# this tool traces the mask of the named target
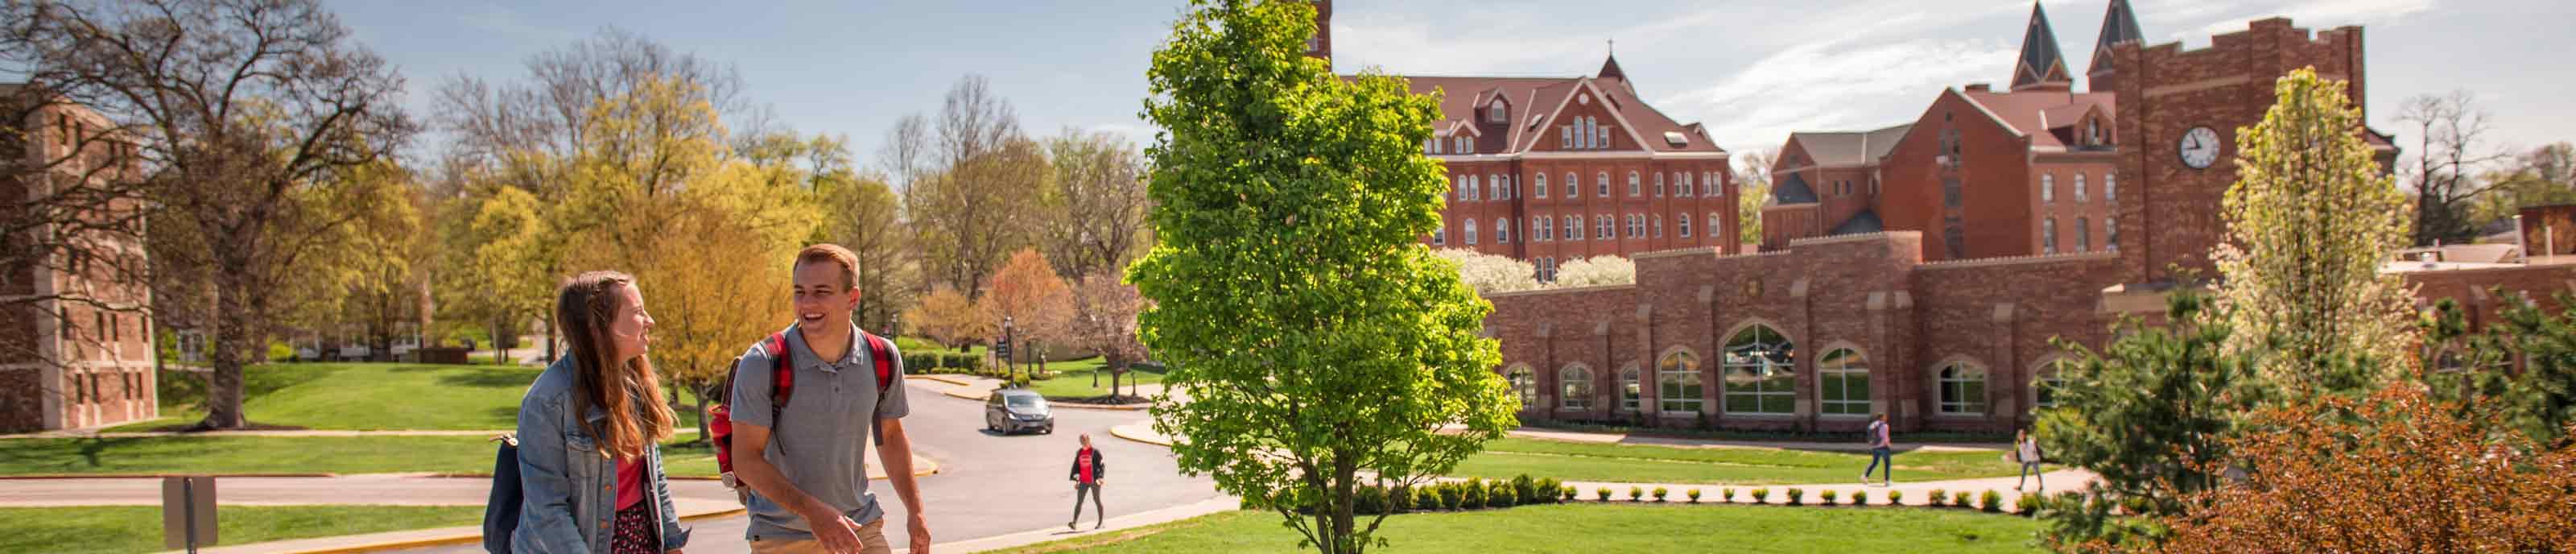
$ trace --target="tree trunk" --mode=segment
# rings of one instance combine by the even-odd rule
[[[228,269],[225,277],[218,277],[214,317],[209,318],[214,349],[206,402],[207,416],[197,426],[204,429],[231,429],[246,426],[246,415],[243,411],[244,355],[251,351],[246,343],[251,342],[244,315],[240,290],[245,287],[240,282],[242,273]]]

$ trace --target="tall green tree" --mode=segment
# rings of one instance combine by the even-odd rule
[[[2397,276],[2379,272],[2390,254],[2408,244],[2408,200],[2380,170],[2366,144],[2358,136],[2363,124],[2358,109],[2351,105],[2344,82],[2319,78],[2312,68],[2294,71],[2276,82],[2276,101],[2258,126],[2239,129],[2236,164],[2240,177],[2225,194],[2221,215],[2226,224],[2226,240],[2214,252],[2222,282],[2220,296],[2232,318],[2231,350],[2266,351],[2264,370],[2293,387],[2341,391],[2361,390],[2379,376],[2342,373],[2333,368],[2398,367],[2412,342],[2412,294]],[[2336,359],[2371,359],[2381,363],[2337,364]]]
[[[2224,346],[2231,336],[2230,318],[2193,289],[2182,289],[2169,297],[2164,326],[2152,326],[2136,320],[2124,321],[2121,337],[2098,351],[2074,343],[2065,344],[2077,361],[2058,367],[2061,384],[2054,392],[2059,407],[2041,412],[2036,434],[2051,458],[2101,475],[2100,485],[2041,513],[2047,521],[2046,539],[2062,549],[2125,544],[2154,536],[2143,522],[2112,514],[2111,506],[2125,506],[2130,515],[2178,513],[2183,496],[2220,484],[2211,467],[2228,459],[2227,440],[2243,431],[2241,423],[2269,394],[2248,355],[2228,352]]]
[[[1436,229],[1444,171],[1419,149],[1439,116],[1436,97],[1410,95],[1403,80],[1371,72],[1347,79],[1334,76],[1324,61],[1301,55],[1314,29],[1314,8],[1296,1],[1195,0],[1153,57],[1144,116],[1162,129],[1160,142],[1148,150],[1155,247],[1131,268],[1130,278],[1155,305],[1140,317],[1145,343],[1172,368],[1163,382],[1192,396],[1188,404],[1163,403],[1154,411],[1157,430],[1180,438],[1174,449],[1184,473],[1213,475],[1220,489],[1272,508],[1312,546],[1327,554],[1359,553],[1372,544],[1383,515],[1355,522],[1356,488],[1364,479],[1403,485],[1426,483],[1512,426],[1518,405],[1495,370],[1500,360],[1498,343],[1478,335],[1491,306],[1460,281],[1455,269],[1416,241]]]

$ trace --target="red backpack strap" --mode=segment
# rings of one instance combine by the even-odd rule
[[[763,351],[771,358],[773,365],[771,374],[773,383],[771,412],[773,416],[770,422],[773,432],[777,429],[778,419],[783,412],[783,408],[791,398],[794,384],[794,372],[786,344],[784,331],[771,334],[762,344]]]
[[[880,405],[894,385],[895,370],[892,345],[882,338],[862,331],[858,331],[871,357],[878,382],[878,401]],[[869,419],[871,437],[875,444],[881,446],[883,439],[879,420],[872,415]]]

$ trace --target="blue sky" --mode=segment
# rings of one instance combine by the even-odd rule
[[[847,135],[864,164],[896,117],[935,110],[941,94],[964,73],[979,73],[1016,106],[1025,130],[1047,135],[1069,126],[1118,132],[1142,143],[1152,134],[1137,118],[1149,56],[1182,6],[1174,1],[1100,0],[1077,2],[795,2],[344,2],[333,5],[362,41],[400,66],[410,80],[411,105],[425,111],[436,84],[460,73],[501,81],[522,79],[526,57],[617,27],[740,69],[748,100],[770,106],[781,123],[803,132]],[[1646,98],[1679,120],[1707,122],[1721,146],[1738,151],[1776,148],[1790,130],[1864,129],[1911,120],[1944,86],[2007,81],[2030,2],[2013,0],[1916,0],[1660,2],[1358,1],[1337,1],[1334,29],[1337,70],[1443,75],[1578,75],[1594,71],[1614,38],[1620,62]],[[2576,51],[2576,39],[2560,27],[2576,16],[2576,4],[2538,0],[2133,0],[2145,34],[2153,41],[2205,47],[2209,34],[2280,14],[2314,30],[2353,23],[2365,26],[2370,118],[2382,131],[2404,134],[2394,120],[2400,101],[2414,95],[2469,90],[2494,117],[2493,145],[2523,147],[2570,139],[2576,103],[2566,100],[2576,75],[2556,52]],[[2107,1],[2050,0],[2045,3],[2071,71],[2084,72]]]

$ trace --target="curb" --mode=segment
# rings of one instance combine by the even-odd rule
[[[420,539],[394,540],[358,545],[305,549],[296,549],[276,551],[280,554],[342,554],[479,543],[483,537],[480,528],[473,528],[471,534],[458,534]],[[736,507],[717,511],[680,517],[679,521],[688,522],[734,516],[746,512],[746,508]]]
[[[916,455],[914,461],[915,469],[913,473],[915,477],[929,476],[939,473],[941,469],[940,463],[933,459]],[[489,479],[493,475],[486,473],[435,473],[424,476],[434,478]],[[704,481],[721,481],[721,476],[678,476],[666,475],[665,480]],[[873,476],[870,480],[885,480],[891,476]],[[325,475],[331,477],[339,477],[336,475]]]
[[[157,479],[175,477],[253,478],[336,478],[344,475],[329,473],[140,473],[102,473],[100,474],[36,474],[0,476],[0,481],[15,480],[114,479]]]
[[[1172,440],[1168,437],[1152,432],[1150,424],[1130,424],[1111,427],[1110,433],[1115,437],[1141,443],[1167,447],[1172,446]]]
[[[921,375],[907,375],[907,377],[915,377],[960,386],[974,386],[974,382],[944,374],[923,374]]]

